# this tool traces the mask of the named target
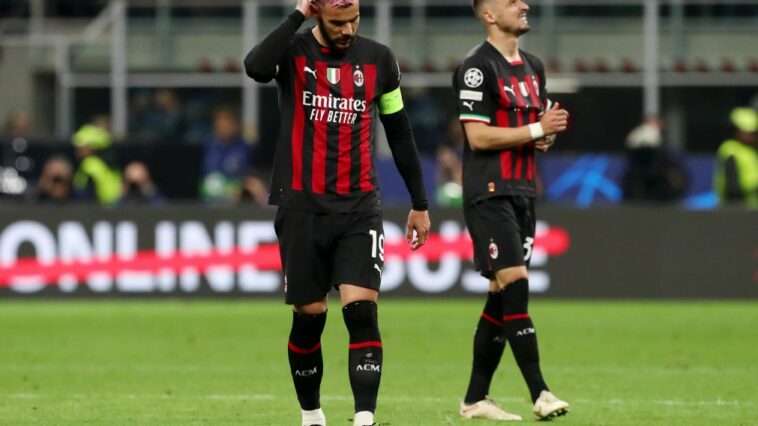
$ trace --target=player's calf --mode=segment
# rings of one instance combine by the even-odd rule
[[[326,313],[316,315],[293,312],[293,322],[288,344],[288,355],[293,381],[301,408],[306,411],[320,411],[320,386],[323,374],[323,362],[320,339],[326,320]],[[309,423],[314,425],[322,423]]]
[[[503,327],[505,335],[510,345],[516,361],[529,388],[532,401],[536,401],[542,391],[548,389],[541,372],[538,347],[535,327],[528,312],[528,281],[523,278],[506,286],[502,292],[503,302]]]
[[[355,401],[355,413],[367,412],[373,413],[375,409],[381,375],[383,353],[377,318],[377,304],[371,301],[357,301],[346,305],[343,309],[343,317],[350,336],[349,355],[349,377]]]

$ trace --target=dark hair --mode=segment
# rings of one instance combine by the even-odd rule
[[[471,3],[474,13],[474,14],[478,16],[479,12],[479,9],[481,6],[485,1],[486,0],[472,0]]]

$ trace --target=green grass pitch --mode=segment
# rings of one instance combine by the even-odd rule
[[[0,303],[0,424],[80,425],[85,424],[196,424],[299,425],[299,413],[286,362],[286,344],[291,316],[287,307],[277,301],[203,302],[152,301],[32,302],[6,301]],[[591,302],[534,300],[529,307],[537,328],[545,377],[555,393],[572,404],[571,414],[553,422],[577,425],[745,425],[758,423],[758,304],[751,302]],[[496,422],[460,420],[456,412],[470,373],[472,334],[484,300],[457,300],[403,301],[387,299],[380,302],[380,320],[385,348],[385,360],[376,421],[385,425],[490,425]],[[325,375],[322,387],[322,404],[330,425],[351,425],[352,402],[346,370],[347,336],[337,304],[333,303],[324,337]],[[490,396],[532,423],[527,391],[508,348],[494,381]]]

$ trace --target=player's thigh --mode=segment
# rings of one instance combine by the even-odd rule
[[[333,231],[333,227],[323,225],[323,217],[311,213],[288,209],[280,208],[277,213],[275,221],[275,229],[279,242],[280,254],[284,276],[285,303],[298,306],[302,306],[323,300],[331,287],[331,259],[328,247],[329,237],[328,233]]]
[[[483,201],[465,208],[464,214],[474,247],[474,258],[477,269],[484,277],[495,281],[497,272],[504,269],[521,267],[526,265],[523,248],[522,231],[516,208],[510,197],[498,197]]]
[[[381,214],[377,213],[352,214],[341,235],[334,242],[333,272],[334,285],[339,286],[345,284],[377,292],[379,291],[384,263],[384,235]]]
[[[520,232],[523,246],[525,263],[529,267],[535,241],[536,225],[536,220],[535,199],[528,197],[513,197],[513,203]]]

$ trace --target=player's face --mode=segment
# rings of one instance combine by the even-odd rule
[[[527,18],[529,7],[524,0],[496,0],[492,11],[498,27],[501,31],[519,36],[529,31],[530,27]]]
[[[331,48],[338,50],[346,50],[351,46],[357,35],[360,18],[358,1],[346,8],[337,8],[327,5],[320,6],[317,18],[319,29],[321,33]]]

